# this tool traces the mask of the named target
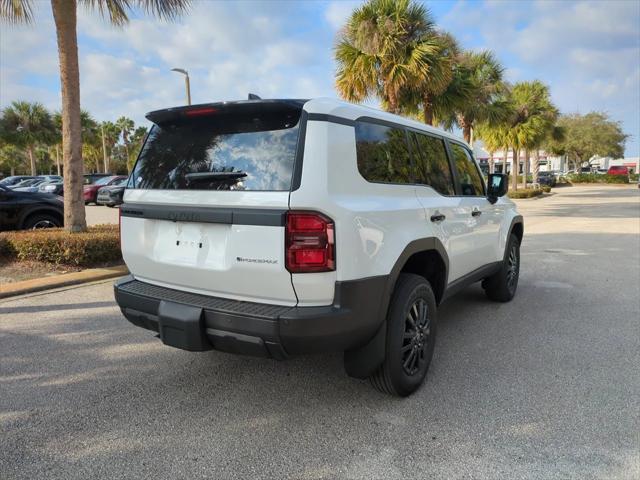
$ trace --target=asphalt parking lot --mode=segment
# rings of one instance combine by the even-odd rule
[[[309,479],[416,479],[420,478],[475,479],[638,479],[640,473],[640,193],[636,187],[567,187],[548,197],[518,202],[526,220],[522,270],[518,294],[513,302],[499,305],[486,300],[479,285],[472,286],[442,306],[434,360],[425,386],[408,399],[395,399],[376,392],[364,381],[351,380],[344,374],[340,355],[310,356],[282,362],[210,352],[194,354],[163,346],[152,334],[126,323],[113,301],[111,281],[0,302],[0,479],[168,478]]]

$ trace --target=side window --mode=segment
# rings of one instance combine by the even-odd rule
[[[450,143],[462,191],[462,195],[467,196],[484,196],[484,184],[476,165],[466,148],[452,142]]]
[[[450,196],[455,194],[454,185],[444,142],[442,139],[422,134],[411,132],[410,136],[416,151],[416,155],[414,155],[415,167],[415,174],[416,182],[430,186],[440,194]]]
[[[364,122],[356,122],[355,128],[357,159],[357,164],[360,174],[369,182],[404,184],[413,183],[411,175],[411,166],[405,130]]]

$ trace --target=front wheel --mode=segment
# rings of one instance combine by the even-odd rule
[[[520,265],[520,243],[516,235],[511,234],[508,241],[504,259],[500,270],[490,277],[487,278],[483,281],[482,285],[488,298],[495,301],[506,302],[512,300],[515,295],[518,285]]]
[[[380,369],[369,378],[375,388],[385,393],[397,396],[408,396],[421,386],[426,376],[434,350],[436,334],[436,304],[433,292],[427,280],[419,275],[402,273],[399,277],[391,302],[387,318],[386,351],[385,359]]]

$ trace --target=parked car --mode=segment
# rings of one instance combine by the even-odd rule
[[[63,202],[61,197],[48,194],[19,192],[0,185],[0,230],[34,229],[38,228],[59,227],[63,226]]]
[[[622,175],[627,176],[629,175],[629,171],[628,167],[624,166],[610,166],[607,172],[607,174],[612,175]]]
[[[46,182],[38,186],[38,191],[44,193],[49,193],[57,195],[62,196],[64,191],[64,184],[62,180],[58,180],[56,181]]]
[[[112,207],[122,204],[123,200],[123,196],[128,179],[128,176],[109,185],[99,188],[97,196],[97,204]]]
[[[109,177],[114,175],[111,173],[93,173],[91,174],[85,174],[83,175],[84,179],[83,184],[85,185],[89,185],[93,184],[97,181],[105,177]]]
[[[538,174],[538,183],[542,185],[547,185],[551,187],[555,187],[557,182],[555,175],[551,172],[544,171],[540,171]]]
[[[35,176],[19,175],[16,176],[10,176],[5,178],[0,181],[0,185],[2,185],[6,187],[10,187],[15,185],[23,181],[24,180],[37,178]]]
[[[17,191],[28,191],[28,187],[36,187],[45,181],[39,177],[35,177],[31,179],[26,179],[16,184],[9,187],[7,187]]]
[[[434,351],[438,305],[465,287],[480,280],[488,298],[505,303],[514,297],[518,283],[523,222],[513,202],[505,197],[509,177],[491,173],[486,186],[470,146],[452,134],[400,116],[334,100],[252,100],[172,108],[148,113],[147,118],[155,124],[136,163],[120,209],[122,254],[131,274],[115,283],[115,297],[125,317],[134,325],[157,332],[164,344],[191,351],[216,350],[284,359],[298,353],[343,351],[346,372],[355,378],[370,378],[374,387],[393,395],[408,396],[423,383]]]
[[[108,177],[103,177],[97,180],[93,183],[88,185],[84,185],[84,199],[85,205],[91,203],[97,203],[97,198],[98,190],[102,187],[111,185],[118,181],[128,178],[125,176],[106,176]]]
[[[39,175],[38,178],[41,178],[47,182],[58,181],[62,181],[63,179],[63,177],[58,175]]]

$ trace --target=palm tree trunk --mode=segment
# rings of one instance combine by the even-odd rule
[[[523,170],[523,188],[527,189],[527,179],[529,167],[529,157],[530,153],[528,149],[526,149],[525,151],[524,149]]]
[[[106,148],[106,143],[104,131],[104,125],[101,125],[102,148],[103,154],[103,161],[104,173],[108,173],[108,160]]]
[[[85,207],[83,196],[83,169],[80,112],[80,83],[78,61],[78,52],[76,27],[77,21],[76,0],[51,0],[53,13],[56,29],[61,79],[62,115],[62,133],[64,176],[64,225],[67,230],[73,232],[86,231]]]
[[[464,140],[468,143],[470,144],[471,138],[471,124],[464,122],[462,126]]]
[[[29,157],[30,163],[31,175],[36,177],[37,173],[36,163],[33,150],[33,145],[32,147],[31,145],[27,147],[27,152]]]
[[[539,181],[539,172],[540,168],[539,157],[539,151],[537,148],[534,152],[532,168],[533,172],[532,176],[533,182],[534,183],[538,183]],[[548,158],[547,156],[547,160],[548,162]]]
[[[517,181],[519,162],[518,155],[519,153],[517,148],[513,148],[512,167],[511,176],[512,188],[515,192],[518,187],[518,181]]]
[[[433,126],[433,109],[432,98],[430,94],[425,94],[423,98],[423,106],[424,120],[425,124]]]
[[[387,89],[388,105],[388,109],[390,113],[397,114],[398,112],[398,103],[397,92],[392,88],[394,87],[388,87]]]
[[[490,152],[489,163],[489,172],[490,174],[494,173],[495,168],[495,164],[494,153],[493,151]]]
[[[13,166],[11,166],[10,171],[11,176],[15,176],[15,167]]]

